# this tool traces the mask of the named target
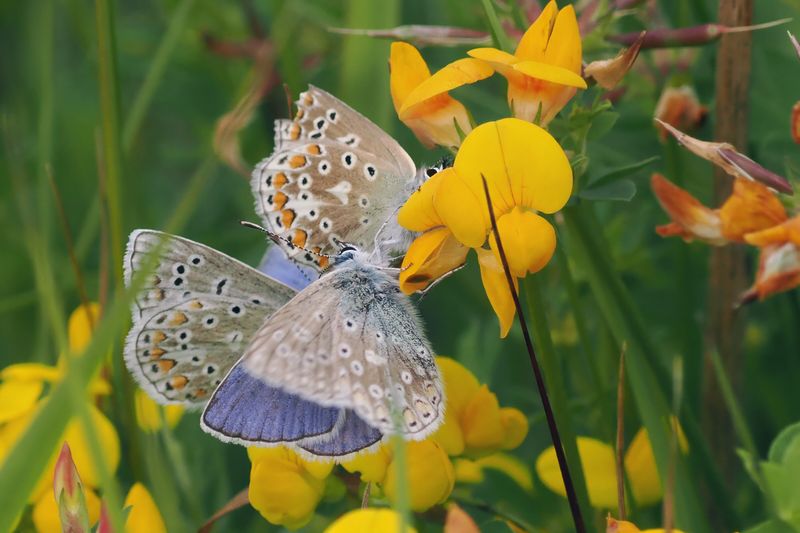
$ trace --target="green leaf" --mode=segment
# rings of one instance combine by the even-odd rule
[[[592,119],[590,128],[586,138],[589,140],[596,140],[604,136],[613,128],[619,117],[618,113],[611,111],[606,111],[596,115]]]
[[[784,522],[777,520],[769,520],[746,530],[742,533],[795,533],[797,530]]]
[[[589,182],[590,187],[613,182],[625,177],[631,176],[643,168],[659,160],[660,156],[654,156],[617,168]]]
[[[768,460],[772,462],[781,463],[784,461],[784,457],[788,448],[800,435],[800,421],[784,428],[773,441],[768,452]]]
[[[621,201],[628,202],[634,197],[637,191],[637,186],[630,180],[626,179],[622,179],[611,183],[594,186],[582,190],[577,194],[582,199],[594,201]]]

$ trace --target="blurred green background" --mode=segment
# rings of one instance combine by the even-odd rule
[[[309,82],[334,93],[397,138],[418,164],[434,162],[444,153],[425,150],[394,114],[388,87],[388,41],[328,33],[326,27],[383,28],[406,24],[441,24],[488,30],[484,8],[479,0],[317,0],[230,2],[154,0],[116,3],[114,12],[120,127],[123,132],[120,189],[122,234],[136,228],[163,228],[199,171],[205,176],[180,233],[255,265],[266,247],[260,234],[240,227],[239,220],[256,220],[248,181],[217,159],[212,147],[215,124],[245,94],[253,62],[249,57],[217,54],[207,42],[242,43],[256,39],[258,31],[275,46],[275,74],[296,96]],[[0,130],[3,142],[0,193],[0,366],[23,361],[54,362],[59,351],[35,282],[36,261],[47,261],[53,270],[57,308],[65,316],[80,303],[47,173],[49,167],[59,188],[90,298],[98,299],[101,271],[97,145],[102,124],[95,5],[84,0],[34,1],[0,3]],[[711,115],[695,136],[710,140],[713,131],[716,43],[689,51],[688,69],[673,68],[682,51],[644,52],[627,80],[627,92],[613,107],[620,117],[611,132],[589,143],[589,177],[657,155],[658,161],[633,176],[639,190],[630,202],[596,202],[601,225],[592,229],[605,236],[616,268],[663,357],[684,359],[684,408],[701,414],[708,246],[658,238],[653,227],[667,220],[648,188],[649,172],[660,171],[704,200],[710,200],[711,167],[671,144],[660,144],[651,119],[662,88],[677,77],[693,85]],[[434,348],[463,362],[498,395],[501,404],[519,407],[531,420],[529,438],[515,453],[529,464],[550,443],[518,327],[502,342],[473,260],[468,267],[437,286],[419,304]],[[247,484],[249,468],[244,449],[218,442],[199,431],[196,413],[184,417],[171,442],[184,454],[192,494],[178,493],[160,438],[126,435],[121,419],[113,418],[123,439],[123,459],[118,475],[124,485],[143,474],[171,528],[191,530]],[[616,377],[619,350],[576,264],[577,293],[590,335],[580,344],[562,276],[553,263],[538,276],[567,389],[575,432],[611,441],[615,426]],[[800,376],[800,296],[795,290],[749,306],[738,396],[762,454],[780,429],[798,419],[797,383]],[[785,26],[754,33],[749,145],[738,147],[768,168],[795,177],[800,159],[789,133],[790,109],[799,96],[800,66],[784,30],[800,33],[800,19]],[[490,495],[550,532],[570,529],[567,504],[536,481],[534,495],[520,503],[513,485],[496,482]],[[241,135],[243,157],[251,166],[272,151],[272,120],[288,116],[285,94],[278,83]],[[504,81],[498,77],[454,92],[480,122],[507,116]],[[685,26],[715,21],[716,1],[660,0],[654,25]],[[737,463],[728,476],[732,505],[739,510],[741,528],[763,519],[765,512],[758,491]],[[755,22],[800,16],[800,1],[756,1]],[[262,530],[267,523],[249,507],[226,518],[219,530]],[[432,70],[464,55],[466,47],[423,49]],[[141,439],[141,465],[126,461],[126,438]],[[44,254],[33,260],[24,221],[32,223]],[[627,408],[628,439],[642,424],[632,401]],[[632,16],[617,23],[615,31],[639,30],[644,21]],[[586,59],[612,56],[616,46],[586,48]],[[340,515],[347,503],[321,504],[319,516]],[[658,523],[661,510],[654,508],[636,514],[641,523]],[[594,386],[589,373],[592,367],[601,375],[602,389]],[[167,34],[175,40],[157,57]],[[306,529],[317,530],[325,519],[320,517]],[[134,112],[144,93],[150,103]],[[422,521],[420,530],[437,529]],[[139,112],[138,128],[129,122]]]

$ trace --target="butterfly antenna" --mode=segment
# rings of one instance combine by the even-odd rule
[[[279,235],[255,223],[247,221],[239,221],[242,226],[258,230],[266,234],[272,242],[279,245],[282,243],[286,244],[291,250],[296,248],[313,255],[323,257],[331,258],[331,255],[313,251],[299,246],[295,244],[289,239]],[[340,244],[340,240],[334,239],[337,244]]]

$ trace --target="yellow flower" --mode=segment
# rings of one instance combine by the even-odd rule
[[[428,439],[421,441],[410,441],[406,443],[407,481],[409,486],[410,508],[416,512],[422,512],[437,504],[444,502],[452,491],[455,481],[453,466],[448,456],[440,445],[434,439]],[[390,502],[395,502],[397,497],[398,472],[396,464],[393,460],[387,468],[386,477],[380,485]]]
[[[181,419],[184,412],[184,407],[179,405],[172,405],[162,406],[153,401],[142,389],[137,388],[134,395],[135,412],[138,426],[145,432],[155,432],[161,429],[165,421],[170,428],[175,427]]]
[[[431,437],[422,441],[409,441],[405,443],[407,471],[407,481],[411,498],[410,505],[411,509],[418,512],[424,511],[435,505],[444,502],[452,491],[455,479],[452,463],[442,446]],[[389,442],[381,446],[374,452],[359,455],[341,465],[351,473],[359,472],[362,481],[377,483],[381,488],[390,502],[396,501],[398,472],[393,451],[393,444]]]
[[[35,416],[38,409],[48,399],[41,396],[46,384],[53,385],[63,378],[66,365],[63,356],[58,366],[50,366],[38,363],[24,363],[11,365],[0,371],[0,465],[19,439]],[[86,397],[91,422],[98,437],[103,451],[102,459],[93,455],[81,420],[76,416],[69,421],[61,439],[69,444],[74,462],[86,487],[96,489],[101,481],[98,466],[99,460],[103,460],[109,473],[115,471],[120,461],[120,441],[113,424],[91,401],[96,396],[110,394],[110,386],[104,379],[97,377],[90,382]],[[29,501],[34,505],[38,522],[45,524],[58,519],[51,488],[58,450],[54,449],[49,463],[29,497]],[[69,344],[71,353],[78,354],[84,349],[90,340],[93,321],[99,320],[100,307],[92,303],[89,308],[79,307],[71,316],[68,323]],[[48,516],[49,509],[55,512],[55,516]],[[91,514],[92,508],[90,503],[90,517],[98,517]]]
[[[453,359],[445,357],[436,357],[444,381],[446,402],[445,420],[442,426],[433,436],[450,456],[463,455],[478,456],[490,454],[502,449],[512,449],[518,447],[527,435],[528,423],[523,413],[515,408],[501,408],[495,395],[491,393],[486,385],[481,385],[471,372]]]
[[[472,130],[468,114],[464,106],[448,94],[449,91],[465,84],[473,83],[492,75],[493,69],[480,61],[468,58],[461,59],[450,64],[432,75],[418,50],[413,46],[404,42],[392,42],[389,64],[390,68],[390,86],[395,109],[399,117],[414,133],[426,147],[431,148],[436,144],[448,147],[456,147],[461,143],[456,124],[465,134]]]
[[[502,336],[506,335],[512,324],[515,311],[506,279],[500,261],[485,198],[482,176],[486,178],[499,231],[512,274],[517,278],[536,272],[545,266],[554,252],[556,241],[554,229],[539,213],[554,213],[564,206],[572,192],[572,171],[566,155],[556,141],[546,130],[525,121],[509,118],[480,125],[467,136],[459,150],[452,167],[437,173],[412,195],[398,213],[398,222],[409,230],[422,233],[410,246],[404,259],[400,282],[401,288],[406,294],[422,289],[438,277],[464,263],[469,248],[475,249],[478,255],[484,287],[500,322]]]
[[[581,75],[582,47],[579,29],[573,5],[569,5],[559,11],[555,1],[551,0],[522,37],[513,55],[494,48],[479,48],[468,51],[469,56],[485,61],[508,80],[508,102],[515,117],[532,122],[539,116],[541,125],[546,125],[568,102],[576,92],[577,88],[585,89],[587,85]]]
[[[165,524],[157,506],[149,492],[143,484],[137,482],[133,485],[128,493],[124,503],[123,508],[130,508],[125,524],[125,533],[165,533],[167,530]]]
[[[343,515],[333,522],[325,529],[325,533],[391,533],[400,532],[400,514],[391,509],[366,508],[351,511]],[[416,529],[408,525],[404,532],[408,533],[417,533]]]
[[[268,448],[248,448],[248,453],[251,463],[249,498],[251,505],[269,522],[276,525],[282,525],[290,529],[299,528],[310,521],[317,505],[323,496],[326,479],[330,474],[334,466],[332,462],[324,462],[306,461],[294,451],[285,447],[272,447]]]
[[[533,482],[531,473],[528,467],[518,458],[506,453],[496,453],[491,455],[474,460],[462,458],[456,460],[454,464],[456,479],[458,482],[469,483],[479,483],[484,479],[483,470],[490,469],[501,471],[516,482],[520,487],[527,491],[533,490]]]
[[[617,506],[617,484],[614,449],[609,445],[598,440],[586,437],[577,437],[578,450],[587,485],[591,505],[596,508],[609,509]],[[624,456],[624,467],[636,504],[643,506],[650,505],[660,501],[662,494],[661,483],[648,433],[645,428],[641,428],[635,436]],[[536,462],[536,472],[547,487],[562,496],[566,494],[554,448],[550,447],[540,454]],[[686,451],[688,446],[682,430],[679,425],[678,438],[681,450]]]

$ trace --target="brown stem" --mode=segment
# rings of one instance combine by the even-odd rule
[[[227,514],[248,504],[249,502],[249,489],[245,488],[234,496],[198,529],[198,533],[210,533],[215,522]]]
[[[708,323],[706,331],[706,353],[717,349],[726,367],[731,370],[731,379],[735,391],[742,364],[742,334],[744,327],[742,308],[734,307],[740,295],[747,287],[747,266],[744,248],[736,246],[713,248],[709,268],[708,307]],[[747,147],[749,81],[751,68],[751,33],[725,34],[720,43],[717,60],[716,89],[715,141],[728,143],[742,147]],[[733,439],[733,429],[729,422],[729,417],[720,415],[727,412],[720,390],[713,379],[706,379],[704,394],[704,415],[708,441],[717,458],[721,471],[729,474],[735,472],[738,461],[730,444]],[[719,23],[729,26],[742,26],[750,24],[753,11],[753,0],[719,0]],[[723,170],[715,168],[714,197],[717,204],[721,204],[732,192],[732,180]],[[710,362],[706,359],[706,378],[713,377]]]
[[[492,228],[506,278],[520,323],[523,336],[545,415],[559,465],[576,532],[585,533],[585,526],[563,447],[542,374],[515,286],[513,278],[499,233],[486,178],[481,174],[487,204]]]
[[[627,342],[623,342],[620,356],[618,376],[617,401],[617,420],[616,443],[616,467],[617,487],[618,509],[618,516],[620,520],[626,520],[625,491],[625,474],[623,457],[624,451],[624,359],[627,346]]]

